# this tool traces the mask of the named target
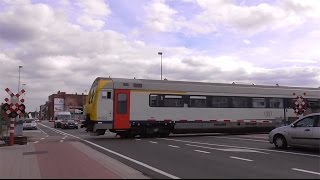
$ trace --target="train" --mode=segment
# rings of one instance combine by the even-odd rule
[[[320,88],[316,88],[261,85],[250,84],[194,82],[190,81],[154,80],[150,79],[135,79],[101,77],[97,77],[93,82],[87,97],[84,110],[86,131],[96,135],[104,135],[107,130],[116,134],[123,138],[136,137],[167,137],[171,134],[196,133],[247,132],[267,132],[277,127],[280,123],[299,118],[294,109],[294,102],[298,96],[303,97],[308,104],[308,112],[318,112],[320,108]]]

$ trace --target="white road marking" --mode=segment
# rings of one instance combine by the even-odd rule
[[[198,150],[193,150],[197,152],[209,154],[210,152]]]
[[[198,147],[206,149],[218,150],[220,151],[235,152],[251,152],[264,154],[268,154],[270,153],[261,152],[254,150],[247,149],[231,148],[226,149],[216,148],[209,147],[203,146],[194,145],[190,144],[185,144],[188,146]]]
[[[48,136],[48,134],[40,128],[37,128],[42,132],[47,136]]]
[[[136,139],[138,138],[134,139],[140,141],[142,139]]]
[[[241,160],[246,161],[254,161],[252,160],[238,157],[230,156],[230,158]]]
[[[266,151],[280,153],[290,154],[299,155],[305,156],[316,157],[320,158],[320,156],[318,155],[308,154],[300,153],[290,152],[278,150],[263,149],[255,148],[245,147],[237,146],[233,146],[217,144],[205,143],[199,142],[187,141],[174,139],[166,138],[157,138],[160,139],[171,141],[174,141],[188,143],[199,144],[213,146],[218,146],[225,147],[238,148],[249,149],[261,151]]]
[[[41,138],[41,140],[45,139],[46,138]]]
[[[65,142],[62,140],[60,140],[60,142]]]
[[[45,137],[49,137],[49,135],[48,135]]]
[[[269,143],[269,141],[263,140],[250,139],[244,138],[238,138],[224,137],[214,137],[210,136],[213,138],[221,138],[226,139],[239,140],[250,141],[261,142],[265,142]]]
[[[106,148],[92,142],[81,138],[71,134],[68,134],[68,135],[78,139],[94,146],[104,150],[108,152],[113,154],[130,161],[142,166],[158,173],[170,178],[175,179],[182,179],[178,177],[163,171],[159,169],[158,169],[146,164],[139,161],[123,155],[121,154]],[[52,128],[42,124],[42,126],[44,126],[50,129],[54,129]]]
[[[320,173],[319,172],[315,172],[301,169],[296,168],[292,168],[292,170],[304,172],[313,174],[320,175]]]
[[[64,139],[68,137],[66,136],[65,135],[62,139],[64,140]]]
[[[174,148],[181,148],[179,146],[171,145],[167,145]]]
[[[33,143],[38,143],[40,141],[36,141]]]
[[[158,144],[158,142],[150,141],[149,142],[151,143]]]

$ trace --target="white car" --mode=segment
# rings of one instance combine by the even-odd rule
[[[305,146],[316,147],[320,148],[320,113],[313,113],[300,118],[292,123],[290,125],[276,128],[272,130],[269,134],[269,142],[275,145],[276,148],[285,148],[288,146]]]
[[[23,124],[23,130],[32,129],[37,130],[37,124],[34,119],[26,119]]]

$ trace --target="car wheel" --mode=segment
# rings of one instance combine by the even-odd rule
[[[277,135],[273,138],[273,142],[276,148],[283,149],[287,147],[287,142],[284,136],[282,135]]]

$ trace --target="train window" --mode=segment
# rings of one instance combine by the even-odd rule
[[[105,91],[101,91],[101,94],[102,98],[107,98],[107,92]]]
[[[252,107],[255,108],[266,108],[266,99],[264,98],[252,98]]]
[[[246,97],[232,97],[232,107],[239,108],[248,108],[248,98]]]
[[[183,100],[182,96],[172,95],[165,95],[164,102],[164,106],[167,107],[183,107]]]
[[[118,114],[126,114],[127,112],[127,95],[125,94],[118,94],[118,105],[117,110]]]
[[[190,96],[189,107],[207,107],[207,100],[206,96]]]
[[[283,99],[279,98],[270,98],[270,108],[283,108],[284,107],[283,104]]]
[[[213,108],[227,108],[228,106],[228,98],[226,97],[212,97],[212,99],[211,103]]]
[[[107,92],[107,99],[111,99],[111,92]]]
[[[149,103],[151,107],[159,107],[160,105],[160,98],[159,97],[161,96],[155,95],[150,95],[149,99]]]

